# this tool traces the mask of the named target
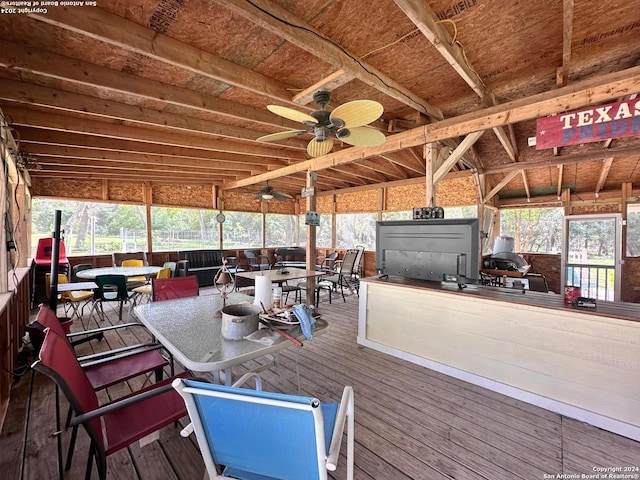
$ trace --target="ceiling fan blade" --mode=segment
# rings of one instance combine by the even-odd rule
[[[309,114],[295,110],[290,108],[277,105],[268,105],[267,108],[271,112],[288,119],[299,122],[311,122],[312,124],[316,124],[317,120]]]
[[[316,157],[322,156],[330,152],[333,147],[334,143],[333,138],[328,138],[322,142],[318,142],[314,137],[309,143],[307,147],[307,151],[310,156],[315,158]]]
[[[336,107],[330,114],[330,120],[338,126],[343,126],[338,122],[334,122],[334,119],[338,119],[344,122],[344,127],[348,128],[352,128],[366,125],[378,119],[382,114],[384,110],[380,103],[370,100],[355,100]]]
[[[257,193],[253,200],[257,202],[261,200],[262,200],[262,194],[261,192]]]
[[[377,146],[383,144],[386,137],[379,131],[370,127],[356,127],[347,129],[349,133],[347,136],[342,136],[343,131],[338,131],[338,139],[350,145],[361,146]]]
[[[294,198],[292,196],[288,194],[283,192],[273,191],[272,193],[273,197],[277,200],[282,200]]]
[[[285,131],[266,135],[260,137],[256,139],[256,141],[263,142],[267,142],[280,140],[293,137],[303,133],[308,133],[305,131]]]

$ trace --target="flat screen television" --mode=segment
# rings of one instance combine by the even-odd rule
[[[479,219],[446,219],[379,221],[376,226],[376,268],[379,274],[435,281],[454,282],[461,286],[478,283],[479,275]]]

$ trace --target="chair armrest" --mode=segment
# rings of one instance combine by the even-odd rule
[[[354,401],[353,388],[345,385],[336,418],[333,433],[326,462],[326,468],[330,471],[335,471],[337,466],[344,428],[345,421],[348,416],[348,427],[347,431],[348,441],[348,450],[347,454],[348,458],[353,455],[354,427]],[[348,476],[346,478],[353,478]]]
[[[157,343],[151,343],[147,344],[138,344],[124,347],[77,358],[82,367],[85,368],[109,362],[115,360],[132,356],[149,351],[164,349],[163,344]]]
[[[69,426],[74,427],[91,420],[98,418],[114,411],[165,393],[173,390],[172,384],[171,382],[179,376],[168,378],[165,384],[125,398],[118,400],[97,408],[91,411],[77,416],[71,419]]]
[[[123,324],[115,325],[88,330],[84,330],[84,331],[67,334],[67,338],[72,339],[72,338],[84,335],[91,335],[121,328],[126,328],[136,326],[146,328],[143,324],[135,322],[130,322],[132,323],[127,323]]]
[[[245,384],[249,379],[254,378],[256,387],[255,390],[260,391],[262,390],[262,384],[261,377],[255,372],[248,372],[243,375],[234,383],[233,383],[232,387],[239,387]]]

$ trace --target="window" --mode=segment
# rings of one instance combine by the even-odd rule
[[[368,213],[364,214],[342,214],[336,215],[336,248],[353,248],[357,245],[363,245],[368,250],[375,250],[376,238],[376,228],[377,214],[373,213]]]
[[[406,210],[404,211],[388,211],[382,212],[382,221],[405,220],[409,220],[413,219],[413,210]]]
[[[225,212],[226,219],[223,225],[223,248],[227,249],[240,248],[258,248],[262,247],[262,213],[232,212]]]
[[[635,257],[640,256],[640,204],[632,204],[627,206],[627,222],[626,237],[627,241],[626,246],[626,256]]]
[[[51,236],[54,228],[55,210],[61,210],[61,224],[62,236],[65,242],[65,249],[68,256],[74,256],[98,254],[105,254],[116,252],[147,251],[146,216],[144,207],[140,205],[128,205],[40,199],[34,198],[32,204],[32,255],[35,255],[35,249],[39,238]]]
[[[525,208],[521,209],[504,209],[500,211],[501,235],[514,236],[516,252],[541,253],[559,253],[562,248],[562,223],[564,212],[563,208]]]
[[[316,246],[324,248],[332,248],[332,240],[331,242],[332,234],[332,218],[331,214],[325,215],[320,214],[320,224],[316,228]],[[301,246],[306,245],[306,239],[307,225],[305,225],[305,215],[299,215],[299,237],[297,245]]]
[[[215,218],[217,212],[212,210],[180,208],[152,207],[151,214],[153,251],[167,251],[212,248],[219,248],[219,228]]]
[[[444,219],[451,218],[477,218],[477,205],[471,205],[469,206],[443,207],[445,212]]]
[[[279,214],[267,214],[265,217],[265,247],[277,247],[297,245],[296,239],[297,239],[296,231],[297,225],[297,216],[293,215]]]

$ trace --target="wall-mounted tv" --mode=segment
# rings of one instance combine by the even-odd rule
[[[383,274],[434,281],[455,282],[459,285],[479,283],[479,219],[442,219],[420,220],[378,221],[376,227],[376,268],[379,274]]]

